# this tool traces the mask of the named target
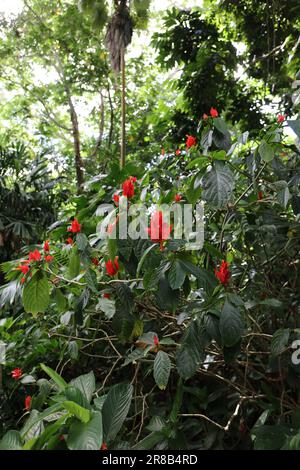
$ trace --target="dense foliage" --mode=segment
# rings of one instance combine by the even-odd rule
[[[300,152],[298,24],[298,2],[206,1],[198,8],[172,8],[154,18],[148,0],[105,2],[101,0],[25,0],[23,10],[14,18],[2,17],[0,27],[0,90],[3,101],[0,111],[0,449],[29,450],[183,449],[300,449],[299,383],[300,372],[300,258]],[[126,76],[126,165],[120,168],[121,77],[111,70],[108,51],[119,62],[120,44],[127,44]],[[188,208],[204,210],[204,244],[190,249],[189,231],[180,239],[175,214]],[[121,236],[123,207],[130,223],[140,235]],[[115,18],[124,13],[127,32],[123,37]],[[152,36],[136,31],[148,23]],[[141,211],[145,219],[139,226],[135,211]]]
[[[129,164],[122,172],[112,164],[109,174],[91,183],[90,194],[76,197],[76,219],[65,218],[53,227],[46,242],[18,260],[2,265],[9,283],[1,289],[7,317],[0,327],[8,346],[4,393],[14,401],[17,415],[21,412],[27,395],[26,408],[30,414],[19,433],[10,431],[3,439],[2,446],[40,448],[99,449],[103,443],[110,448],[248,448],[293,448],[298,446],[297,399],[299,388],[299,367],[291,362],[291,342],[299,337],[299,201],[299,163],[297,147],[283,138],[283,129],[288,124],[299,132],[299,121],[278,121],[260,130],[260,140],[252,141],[227,126],[212,107],[211,116],[200,121],[198,135],[189,137],[179,151],[159,156],[146,172],[138,165]],[[161,224],[161,219],[151,217],[149,240],[114,239],[109,236],[103,240],[99,238],[99,223],[109,227],[109,216],[101,214],[101,204],[115,201],[115,213],[124,198],[158,206],[164,203],[194,204],[201,198],[205,203],[205,241],[202,250],[185,251],[186,241],[152,236],[153,225]],[[15,315],[8,314],[13,298]]]

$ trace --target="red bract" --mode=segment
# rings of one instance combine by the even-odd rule
[[[103,295],[103,299],[104,298],[110,299],[110,294],[108,293],[104,293]]]
[[[177,203],[178,202],[182,199],[182,196],[178,194],[177,193],[174,197],[174,199]]]
[[[120,196],[116,193],[113,195],[113,199],[116,205],[118,205]]]
[[[150,237],[152,242],[156,243],[160,243],[160,248],[162,251],[163,247],[163,242],[168,239],[169,236],[172,230],[172,225],[170,225],[163,221],[163,215],[162,211],[155,211],[151,216],[150,224],[150,228],[148,228],[148,233]]]
[[[25,276],[24,278],[23,276],[20,281],[22,285],[23,284],[24,284],[26,280]]]
[[[66,241],[67,244],[72,245],[73,245],[73,240],[70,236]]]
[[[190,148],[196,145],[197,140],[194,136],[188,135],[186,141],[186,147],[189,148]]]
[[[15,269],[19,270],[25,275],[27,274],[29,270],[29,266],[27,265],[20,265]]]
[[[179,149],[177,149],[175,153],[177,157],[178,156],[181,154],[181,150]]]
[[[68,227],[68,231],[74,233],[79,233],[81,230],[81,224],[79,224],[78,220],[75,218],[72,222],[70,227]]]
[[[32,261],[40,261],[41,259],[41,254],[36,248],[34,251],[29,253],[29,259],[30,263]]]
[[[99,264],[99,260],[97,258],[93,258],[92,261],[92,263],[96,266],[100,265]]]
[[[207,120],[208,118],[208,116],[205,112],[202,117],[204,119],[202,120]]]
[[[31,396],[26,396],[25,401],[25,408],[28,412],[30,410],[31,404]]]
[[[280,123],[284,122],[285,118],[285,116],[281,114],[279,114],[277,118],[278,123]]]
[[[49,252],[50,250],[50,246],[49,241],[45,241],[44,244],[43,248],[45,252]]]
[[[159,340],[157,335],[155,333],[153,340],[155,346],[158,346],[159,344]]]
[[[132,198],[134,195],[134,182],[132,177],[130,177],[126,180],[125,180],[122,186],[123,192],[123,196],[127,197],[128,198]]]
[[[11,372],[12,378],[14,378],[16,380],[20,379],[20,378],[23,374],[23,372],[21,368],[16,368]]]
[[[49,255],[46,255],[44,259],[45,259],[45,261],[49,263],[49,262],[53,261],[53,256]]]
[[[165,154],[165,150],[163,147],[161,150],[161,155],[164,156]]]
[[[264,192],[260,191],[258,193],[258,199],[261,200],[263,199],[263,193]]]
[[[211,107],[210,112],[211,117],[215,118],[218,117],[218,112],[215,108]]]
[[[105,264],[107,273],[109,276],[113,276],[118,273],[119,268],[118,257],[116,256],[114,260],[108,260]]]
[[[108,450],[108,449],[107,445],[104,441],[101,446],[100,450]]]
[[[218,278],[221,283],[225,286],[228,284],[230,276],[230,272],[228,269],[228,264],[226,261],[222,260],[219,270],[216,269],[215,272],[216,277]]]

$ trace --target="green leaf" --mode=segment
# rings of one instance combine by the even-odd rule
[[[104,298],[100,298],[97,305],[97,310],[101,310],[105,315],[106,318],[109,319],[113,318],[114,314],[115,316],[116,310],[115,301],[111,299]]]
[[[208,202],[212,207],[220,208],[227,204],[230,201],[234,187],[234,176],[230,169],[220,162],[215,162],[213,167],[208,173],[204,175],[203,180],[203,190],[202,195],[204,200]]]
[[[152,432],[147,436],[132,447],[132,450],[149,450],[154,448],[156,444],[157,444],[163,439],[163,435],[159,432]]]
[[[66,296],[64,295],[60,289],[55,289],[55,302],[59,313],[61,313],[65,311],[66,310],[67,300]]]
[[[84,233],[78,233],[76,237],[76,244],[79,251],[85,251],[85,249],[89,246],[89,242],[88,239]]]
[[[255,437],[254,442],[254,450],[280,450],[284,444],[288,435],[288,431],[286,427],[281,425],[261,425],[263,426],[255,427],[252,431],[252,435],[256,436]]]
[[[35,315],[39,313],[44,313],[49,305],[50,299],[49,290],[49,286],[47,278],[44,272],[40,271],[37,271],[25,286],[23,290],[23,305],[26,312]]]
[[[163,310],[167,310],[175,314],[179,301],[180,290],[172,290],[166,277],[160,278],[158,289],[155,295],[158,306]]]
[[[261,156],[262,160],[266,162],[270,162],[274,157],[274,151],[272,147],[264,140],[262,140],[262,141],[258,148],[259,155]]]
[[[96,387],[95,382],[95,377],[93,371],[91,371],[87,374],[85,374],[78,377],[74,379],[69,384],[81,391],[82,393],[86,398],[89,403],[91,400]]]
[[[72,401],[63,401],[62,405],[68,412],[76,416],[81,422],[86,423],[90,420],[90,411],[83,407]]]
[[[168,354],[163,351],[159,351],[156,356],[154,363],[154,378],[156,383],[161,390],[165,390],[168,383],[170,373],[171,369],[171,362],[169,357]]]
[[[138,264],[136,273],[136,277],[138,278],[142,267],[147,256],[150,251],[154,248],[156,248],[157,244],[151,244],[145,251],[142,256]]]
[[[289,127],[294,131],[298,138],[300,138],[300,120],[288,120],[286,121]]]
[[[186,274],[185,270],[183,270],[181,265],[179,261],[178,260],[174,260],[169,271],[168,272],[168,280],[170,285],[173,290],[179,289],[183,284],[185,280],[186,276]]]
[[[87,423],[76,422],[70,426],[68,437],[66,442],[68,449],[73,450],[100,450],[103,440],[102,420],[102,416],[100,411],[93,411],[91,414],[91,420]]]
[[[55,382],[58,387],[60,391],[64,391],[67,385],[67,384],[64,380],[59,374],[49,367],[42,363],[40,365],[41,367],[51,379]]]
[[[21,450],[22,446],[21,437],[19,432],[14,430],[9,430],[3,437],[0,442],[0,450]]]
[[[288,344],[290,334],[290,330],[288,329],[278,329],[273,335],[271,342],[271,353],[274,355],[278,355],[282,353],[286,348]]]
[[[244,323],[243,318],[239,310],[226,300],[220,315],[219,329],[220,331],[223,345],[229,347],[235,345],[241,338],[244,328]]]
[[[120,430],[125,420],[129,410],[132,398],[133,392],[133,386],[129,384],[117,384],[112,387],[108,392],[107,397],[103,406],[103,420],[104,438],[105,442],[114,440],[117,434]]]
[[[74,247],[71,252],[70,259],[69,258],[68,273],[69,279],[73,279],[78,276],[78,275],[80,271],[80,259],[77,251]]]
[[[187,379],[191,377],[196,371],[202,359],[203,359],[205,343],[203,334],[204,332],[197,321],[192,321],[190,325],[187,329],[184,336],[179,349],[176,356],[176,361],[177,367],[179,374],[182,378]]]
[[[68,385],[65,390],[65,394],[67,399],[67,401],[71,401],[74,402],[82,407],[88,409],[88,410],[91,408],[89,402],[84,394],[79,389],[74,386],[70,385]]]

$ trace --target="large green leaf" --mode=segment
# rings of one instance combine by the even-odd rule
[[[267,142],[263,140],[259,146],[258,150],[261,157],[263,161],[270,162],[274,157],[274,151],[271,145],[267,143]]]
[[[244,323],[243,318],[239,310],[230,303],[226,301],[221,312],[219,325],[219,329],[221,334],[222,340],[223,345],[229,347],[235,345],[241,338],[244,328]]]
[[[74,379],[69,384],[78,389],[79,389],[86,398],[88,402],[90,402],[92,398],[92,396],[95,390],[95,377],[93,372],[92,371],[87,374],[82,375]]]
[[[90,419],[90,411],[83,407],[72,401],[67,401],[62,402],[62,406],[70,413],[77,417],[80,421],[84,423],[88,423]]]
[[[289,339],[290,334],[290,330],[288,329],[278,329],[273,335],[271,343],[271,353],[274,355],[278,355],[282,353],[287,347]]]
[[[176,356],[176,360],[177,368],[179,373],[182,378],[187,379],[191,377],[196,371],[200,363],[203,358],[205,343],[203,333],[204,335],[204,331],[201,327],[197,321],[193,321],[187,329]]]
[[[68,268],[68,275],[70,279],[77,277],[80,271],[80,259],[77,251],[78,250],[73,248],[70,256]]]
[[[132,398],[133,390],[133,386],[129,384],[117,384],[110,389],[107,395],[107,397],[103,406],[103,422],[104,436],[105,442],[114,440],[117,434],[120,430],[125,420],[129,410]]]
[[[41,362],[41,367],[46,373],[56,384],[61,391],[64,391],[67,385],[67,384],[61,376],[55,371],[49,367],[42,363]]]
[[[234,187],[234,176],[230,169],[221,162],[215,162],[214,165],[208,173],[204,175],[203,180],[203,190],[202,195],[204,200],[213,207],[220,208],[227,204],[230,200]]]
[[[170,285],[173,290],[179,289],[183,284],[186,277],[186,273],[185,271],[178,260],[174,260],[169,271],[168,272],[168,277],[169,283]]]
[[[159,351],[156,356],[154,363],[154,378],[156,383],[161,390],[165,389],[168,383],[170,373],[171,369],[171,362],[169,357],[168,354],[163,351]]]
[[[77,421],[70,426],[68,437],[66,443],[70,450],[100,450],[103,441],[102,420],[101,411],[93,411],[91,414],[91,418],[88,423],[84,423]]]
[[[9,430],[3,437],[0,442],[0,450],[21,450],[22,448],[21,436],[20,436],[19,432],[14,430]]]
[[[49,305],[50,299],[49,290],[49,286],[47,278],[44,272],[38,270],[24,287],[23,292],[23,305],[26,312],[35,315],[39,313],[44,313]]]

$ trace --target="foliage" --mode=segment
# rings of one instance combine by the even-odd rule
[[[7,409],[3,409],[5,428],[1,448],[100,448],[103,440],[109,448],[154,449],[260,449],[299,448],[297,398],[299,391],[299,366],[291,362],[292,342],[299,338],[299,252],[300,238],[299,147],[284,136],[286,126],[298,129],[297,121],[274,122],[261,128],[254,139],[230,126],[219,116],[199,120],[196,144],[187,149],[184,142],[173,145],[181,150],[157,155],[149,166],[130,163],[122,170],[112,161],[108,172],[90,181],[89,192],[73,198],[76,209],[76,221],[65,216],[53,225],[49,234],[50,246],[37,245],[30,255],[29,272],[24,275],[17,267],[26,265],[24,258],[3,264],[8,283],[1,291],[3,309],[1,333],[7,345],[7,364],[4,375],[4,393],[15,402],[14,410],[21,410],[25,395],[32,396],[30,414],[20,431],[15,431],[19,413],[12,417]],[[186,240],[170,239],[165,241],[100,238],[100,228],[106,228],[118,205],[107,215],[101,211],[103,204],[111,204],[125,180],[135,187],[129,201],[151,205],[173,204],[175,194],[182,196],[179,204],[205,202],[205,240],[202,250],[186,250]],[[20,367],[21,356],[23,374],[18,380],[10,377],[11,368]],[[44,379],[44,372],[51,377],[50,383]],[[107,267],[110,260],[113,274]],[[10,305],[19,312],[14,315]]]

